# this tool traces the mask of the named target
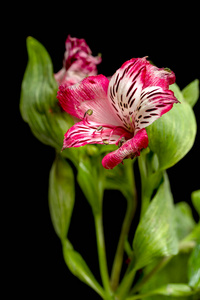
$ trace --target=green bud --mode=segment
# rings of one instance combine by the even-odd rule
[[[60,150],[62,147],[64,135],[69,128],[73,125],[73,121],[71,117],[60,109],[56,96],[58,88],[57,84],[54,78],[52,62],[50,57],[45,48],[38,41],[31,37],[27,37],[28,63],[24,76],[22,84],[20,103],[20,109],[22,117],[29,125],[34,135],[42,142]]]

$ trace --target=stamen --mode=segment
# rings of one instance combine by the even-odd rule
[[[92,115],[93,114],[93,110],[92,109],[88,109],[84,114],[84,116],[83,120],[85,123],[88,122],[87,117]]]
[[[118,144],[119,149],[122,145],[123,145],[125,141],[125,137],[122,137]]]
[[[119,142],[125,142],[125,134],[122,134],[116,142],[115,144],[118,145],[121,143]],[[121,146],[122,145],[118,146],[121,147]]]
[[[93,110],[89,109],[85,112],[84,117],[85,119],[86,115],[92,116],[91,115],[93,114]]]

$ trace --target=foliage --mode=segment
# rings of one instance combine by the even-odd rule
[[[200,292],[200,223],[196,223],[193,218],[190,207],[186,202],[174,203],[166,170],[174,165],[185,156],[192,147],[195,139],[197,127],[194,113],[192,108],[198,100],[199,93],[198,86],[198,80],[195,80],[182,90],[175,84],[171,88],[181,103],[174,108],[147,128],[149,140],[149,148],[142,151],[138,161],[141,179],[141,216],[132,242],[130,245],[127,238],[136,207],[136,194],[133,165],[135,161],[128,160],[123,167],[122,163],[113,170],[105,170],[101,164],[102,154],[112,149],[116,146],[94,145],[68,149],[61,152],[64,134],[73,124],[72,118],[60,109],[56,97],[58,87],[54,77],[51,59],[46,50],[38,41],[30,36],[27,40],[27,46],[29,58],[22,85],[20,104],[20,109],[22,117],[29,125],[34,135],[42,142],[55,148],[56,156],[50,172],[49,183],[49,205],[52,222],[56,232],[62,243],[64,259],[68,267],[73,274],[92,288],[104,299],[125,299],[130,300],[147,298],[148,300],[155,299],[174,299],[179,296],[183,299],[197,299]],[[77,170],[77,180],[90,206],[94,216],[101,277],[103,286],[98,283],[81,255],[73,247],[68,238],[68,234],[75,198],[75,177],[69,159]],[[102,220],[103,220],[102,211],[103,197],[105,189],[119,189],[127,200],[127,209],[113,265],[112,273],[110,278],[107,267]],[[127,250],[130,260],[127,270],[120,282],[120,277],[124,248]],[[200,190],[192,192],[192,203],[198,214],[200,213]]]

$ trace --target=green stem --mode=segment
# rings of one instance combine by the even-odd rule
[[[146,193],[142,191],[141,194],[141,205],[140,220],[145,213],[149,205],[151,198],[148,196],[144,194]]]
[[[119,240],[114,260],[111,275],[111,286],[113,290],[117,290],[116,289],[118,285],[123,261],[124,250],[126,238],[127,238],[130,227],[136,208],[136,199],[132,199],[132,196],[131,199],[127,199],[127,208],[125,217],[123,223]]]
[[[116,292],[117,298],[118,299],[126,299],[127,296],[133,282],[135,277],[136,271],[136,269],[132,269],[127,275],[125,275]]]
[[[110,282],[112,290],[116,290],[118,286],[119,282],[120,276],[123,260],[124,251],[125,247],[125,243],[130,229],[131,223],[135,214],[136,209],[137,205],[137,194],[134,175],[133,166],[132,164],[130,169],[129,167],[129,176],[131,180],[132,186],[132,193],[128,193],[126,196],[127,202],[127,207],[125,217],[123,222],[121,231],[117,248],[115,256],[111,273],[111,278]]]
[[[146,177],[147,177],[147,169],[145,157],[146,156],[138,158],[138,164],[140,172],[141,182],[141,208],[140,219],[144,214],[147,209],[148,206],[150,201],[151,191],[150,194],[148,193],[149,191],[146,187],[144,182]]]
[[[106,255],[105,244],[103,228],[103,225],[102,214],[95,214],[94,218],[95,222],[96,235],[97,241],[97,245],[99,261],[100,272],[102,280],[103,285],[108,299],[112,294],[111,287],[110,289],[109,275],[108,271]]]

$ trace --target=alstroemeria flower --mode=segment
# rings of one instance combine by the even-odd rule
[[[65,84],[68,86],[75,84],[83,79],[88,76],[97,75],[97,69],[96,65],[101,62],[101,56],[94,57],[89,47],[84,39],[72,38],[69,34],[65,42],[66,50],[64,54],[63,67],[58,73],[54,74],[55,78],[59,85],[61,84]]]
[[[65,135],[63,149],[70,147],[77,147],[89,144],[115,144],[119,146],[118,149],[108,154],[103,158],[102,163],[105,168],[111,169],[121,162],[126,158],[132,158],[140,155],[140,151],[148,146],[148,137],[145,128],[171,109],[174,103],[178,102],[173,93],[169,88],[169,85],[175,82],[175,76],[173,72],[164,69],[160,69],[150,64],[145,58],[134,58],[124,63],[120,69],[112,76],[110,82],[104,75],[93,76],[86,78],[81,82],[69,87],[61,85],[58,92],[58,99],[63,109],[68,113],[81,120],[69,129]]]

